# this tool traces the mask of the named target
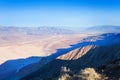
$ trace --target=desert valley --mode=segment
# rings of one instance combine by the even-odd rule
[[[119,70],[120,56],[120,34],[119,32],[120,28],[119,26],[113,27],[115,26],[107,26],[103,28],[102,30],[103,26],[99,26],[98,29],[97,29],[93,27],[86,29],[89,32],[81,31],[76,31],[62,28],[48,27],[35,27],[37,28],[25,27],[22,28],[18,27],[9,27],[1,26],[0,29],[0,54],[1,52],[0,59],[0,80],[47,80],[51,79],[54,80],[58,80],[58,78],[60,78],[59,80],[65,80],[68,78],[70,78],[70,80],[85,80],[83,79],[78,77],[79,75],[77,75],[79,71],[86,68],[92,68],[99,72],[99,73],[103,74],[107,76],[105,79],[109,79],[108,80],[112,79],[118,80],[120,75],[118,74],[120,69]],[[64,70],[63,72],[65,72],[61,74],[62,67],[67,68],[67,74]],[[112,65],[116,67],[112,67],[107,67],[107,65]],[[59,76],[64,76],[66,79],[61,79],[63,78]],[[111,70],[112,74],[108,72]],[[99,31],[100,27],[102,31]],[[118,70],[116,71],[112,72],[114,71],[112,70]],[[76,74],[77,76],[73,76]],[[99,79],[99,80],[103,80],[103,79]],[[112,63],[115,62],[114,64]],[[111,69],[106,69],[109,68]],[[66,76],[63,75],[65,74]]]

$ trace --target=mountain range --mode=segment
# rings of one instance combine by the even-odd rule
[[[108,25],[104,25],[100,26],[95,26],[84,29],[86,30],[84,31],[93,32],[106,33],[119,33],[120,31],[120,26],[116,26]]]
[[[10,34],[8,35],[13,34],[18,34],[18,33],[22,34],[33,35],[37,35],[41,36],[44,35],[48,35],[61,34],[70,34],[74,32],[72,31],[71,30],[62,28],[50,27],[42,26],[44,27],[22,27],[8,26],[0,26],[0,34]]]
[[[58,78],[61,74],[61,71],[62,67],[67,67],[65,68],[70,69],[70,71],[68,75],[73,76],[74,74],[78,74],[81,70],[88,68],[92,68],[96,70],[98,72],[102,74],[105,74],[108,78],[108,80],[119,80],[120,78],[118,73],[120,73],[119,63],[120,59],[120,27],[118,26],[101,26],[88,28],[84,31],[79,32],[75,32],[71,30],[67,29],[62,29],[54,27],[26,27],[6,27],[2,26],[1,28],[0,26],[0,34],[1,44],[3,44],[2,40],[3,41],[8,41],[13,40],[14,43],[19,42],[17,49],[20,45],[27,46],[32,46],[31,47],[27,49],[33,49],[33,43],[36,43],[35,48],[43,45],[37,45],[37,47],[36,46],[36,44],[44,44],[44,48],[44,49],[48,51],[55,47],[55,51],[51,51],[53,52],[48,55],[44,56],[34,56],[34,52],[33,55],[25,58],[21,58],[8,60],[4,62],[0,65],[0,80],[47,80],[51,79],[54,80],[58,80]],[[9,48],[8,49],[12,50],[13,47],[8,47],[12,44],[8,45],[3,45]],[[43,38],[43,42],[38,42]],[[57,47],[61,45],[64,45],[64,47]],[[25,44],[21,43],[24,39]],[[109,71],[113,72],[113,74],[109,73]],[[31,42],[27,43],[29,39]],[[26,48],[24,47],[25,48],[23,52],[25,52]],[[16,50],[12,52],[15,52],[19,50]],[[33,51],[36,52],[37,49]],[[112,67],[110,66],[116,66],[114,67],[110,68]],[[41,36],[45,36],[45,37],[41,37]],[[47,48],[50,47],[51,46],[52,48]],[[117,68],[117,71],[113,71],[116,70]],[[24,36],[25,38],[22,37]],[[67,43],[67,48],[66,46]],[[14,46],[16,45],[11,45]],[[23,53],[18,53],[21,54]],[[26,53],[29,54],[31,53]]]

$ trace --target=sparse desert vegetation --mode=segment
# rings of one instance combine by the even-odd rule
[[[95,69],[92,68],[86,68],[82,70],[79,73],[73,74],[70,71],[69,69],[66,71],[66,68],[64,68],[65,69],[65,72],[63,73],[63,69],[62,69],[62,72],[61,72],[62,74],[59,76],[58,80],[107,80],[107,77],[105,77],[105,75],[96,72]],[[72,75],[71,74],[72,74]]]

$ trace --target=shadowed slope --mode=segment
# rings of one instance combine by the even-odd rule
[[[117,59],[120,59],[120,44],[114,44],[116,45],[106,46],[101,46],[93,48],[86,53],[85,55],[81,56],[78,57],[80,58],[73,60],[63,60],[63,58],[64,57],[59,57],[59,59],[56,59],[48,63],[35,72],[29,75],[22,79],[23,80],[34,80],[34,78],[38,77],[42,79],[56,78],[57,77],[61,74],[60,73],[62,67],[66,67],[72,71],[72,72],[77,73],[82,69],[89,67],[94,68],[96,68],[96,70],[99,66],[106,65]],[[78,51],[78,54],[81,53],[79,49],[72,51],[74,52]],[[71,53],[68,53],[66,54],[65,55],[71,58],[69,55]],[[62,58],[62,60],[60,59],[61,58]]]

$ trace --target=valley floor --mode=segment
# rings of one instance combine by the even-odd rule
[[[70,44],[74,44],[76,43],[85,37],[89,35],[86,34],[75,34],[71,35],[53,35],[41,37],[39,36],[26,36],[22,37],[16,36],[20,38],[14,38],[16,37],[11,38],[7,37],[8,38],[2,38],[4,37],[0,36],[0,54],[1,52],[0,57],[0,64],[8,60],[23,58],[25,58],[33,56],[46,56],[50,55],[55,52],[56,52],[56,49],[61,48],[69,47]]]

